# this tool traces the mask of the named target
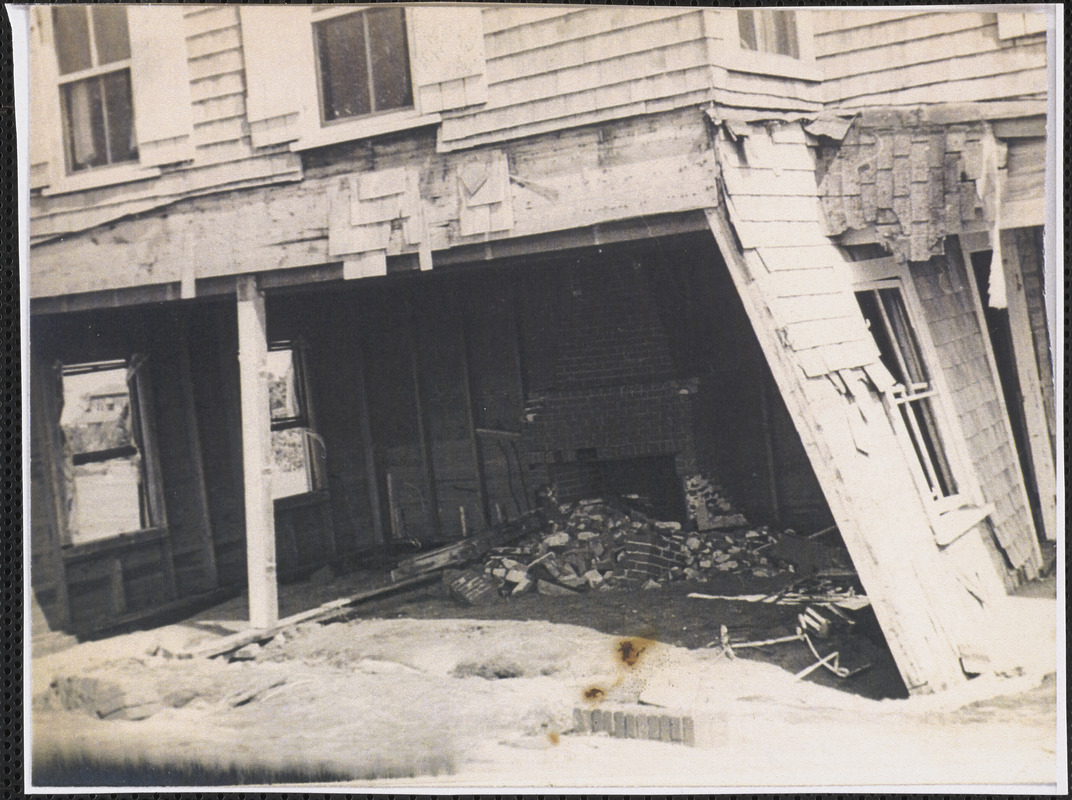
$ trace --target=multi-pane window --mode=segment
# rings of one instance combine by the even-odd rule
[[[267,366],[271,427],[271,497],[275,499],[311,492],[323,485],[324,450],[322,439],[313,431],[300,348],[292,342],[273,343],[267,354]]]
[[[123,360],[63,366],[61,372],[63,405],[59,423],[62,433],[68,540],[70,544],[79,544],[151,527],[150,496],[146,489],[145,446],[136,394],[136,366]]]
[[[413,101],[404,10],[400,7],[364,10],[314,21],[314,31],[322,119],[327,122],[413,106]]]
[[[791,10],[767,9],[737,10],[740,45],[743,49],[789,56],[793,58],[800,58],[800,49],[795,12]]]
[[[936,412],[937,392],[917,336],[910,320],[901,290],[895,286],[856,291],[856,297],[878,348],[882,363],[897,382],[887,394],[904,426],[932,500],[941,501],[958,495],[958,487],[942,438]]]
[[[101,4],[97,5],[56,5],[51,8],[58,67],[67,167],[71,173],[96,167],[137,160],[138,152],[134,126],[130,68],[130,44],[126,9],[123,5]]]

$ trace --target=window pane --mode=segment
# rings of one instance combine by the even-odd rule
[[[131,97],[131,86],[129,70],[122,70],[102,76],[106,111],[109,163],[137,160],[138,155]]]
[[[271,420],[275,422],[300,418],[302,410],[296,381],[293,351],[289,349],[270,350],[267,355],[266,368],[268,379]]]
[[[925,448],[937,482],[937,488],[941,497],[948,497],[956,494],[957,488],[950,466],[942,445],[932,405],[928,397],[913,401],[909,404],[915,417],[923,438],[922,444]]]
[[[67,132],[67,147],[70,171],[76,171],[103,164],[107,162],[107,151],[105,141],[105,126],[100,81],[97,77],[62,86]]]
[[[890,324],[892,334],[909,375],[909,379],[914,383],[928,383],[930,379],[919,346],[918,341],[910,323],[900,289],[880,289],[878,292]]]
[[[98,66],[116,61],[128,59],[130,55],[129,38],[126,9],[123,5],[101,4],[92,6],[94,35],[97,51]]]
[[[292,428],[271,432],[272,458],[270,483],[272,500],[311,491],[309,460],[306,445],[304,428]]]
[[[878,348],[881,362],[891,374],[899,384],[905,384],[905,376],[892,338],[883,318],[876,293],[871,290],[856,292],[857,300],[872,335]]]
[[[60,74],[64,74],[91,67],[92,63],[86,14],[86,7],[77,5],[63,6],[52,6],[55,44],[58,56]]]
[[[737,10],[740,39],[740,44],[742,48],[752,50],[758,49],[755,21],[755,12],[748,10]]]
[[[412,98],[404,16],[402,9],[387,9],[368,13],[369,38],[374,90],[374,110],[378,111],[404,107],[412,105]]]
[[[131,407],[125,365],[113,367],[63,376],[63,406],[60,423],[64,445],[64,471],[68,526],[72,543],[77,544],[143,528],[141,465],[132,430]]]
[[[795,58],[799,56],[795,16],[794,11],[782,10],[774,10],[769,12],[773,15],[775,34],[774,51],[779,54],[788,55]]]
[[[368,58],[365,45],[363,14],[354,14],[317,23],[315,27],[319,69],[323,120],[327,121],[370,113],[372,109],[369,91]]]

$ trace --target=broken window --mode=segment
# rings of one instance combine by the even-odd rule
[[[314,39],[316,48],[322,119],[327,122],[412,106],[413,102],[404,10],[400,8],[382,8],[349,13],[314,22]]]
[[[75,172],[107,165],[138,160],[138,153],[134,125],[130,69],[130,46],[126,8],[120,5],[102,4],[98,5],[57,5],[52,8],[54,35],[59,71],[65,147],[68,172]]]
[[[147,488],[146,442],[138,398],[139,371],[144,361],[137,359],[60,366],[63,406],[59,422],[62,433],[68,544],[80,544],[152,527],[154,523],[151,495]]]
[[[271,425],[271,496],[272,500],[315,491],[324,485],[323,477],[325,457],[323,440],[313,429],[301,348],[297,342],[272,343],[267,354],[266,370],[268,383]]]
[[[958,495],[958,487],[942,437],[936,411],[938,393],[915,331],[909,317],[901,289],[897,285],[856,291],[859,305],[879,350],[881,362],[897,382],[888,393],[888,397],[898,416],[916,457],[932,500],[945,501]]]
[[[800,51],[795,12],[791,10],[757,9],[737,10],[740,45],[743,49],[761,52],[784,55],[794,58],[800,58]]]

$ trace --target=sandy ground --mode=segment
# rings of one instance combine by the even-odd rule
[[[1015,677],[983,676],[941,695],[877,701],[801,680],[776,665],[721,656],[717,649],[693,649],[637,638],[628,639],[640,656],[628,664],[622,657],[623,636],[547,621],[383,618],[300,626],[242,661],[175,657],[184,647],[220,634],[205,620],[78,645],[33,660],[33,743],[35,763],[88,757],[97,771],[68,772],[68,779],[116,785],[148,763],[160,767],[158,785],[182,785],[193,762],[261,784],[266,774],[347,786],[408,787],[666,787],[1011,785],[1051,792],[1064,754],[1058,746],[1056,679],[1044,669],[1018,670]],[[602,708],[689,715],[696,725],[696,745],[616,739],[573,731],[573,709],[586,707],[594,687]]]

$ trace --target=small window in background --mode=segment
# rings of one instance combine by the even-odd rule
[[[800,57],[795,11],[790,10],[754,9],[754,10],[737,10],[740,41],[740,46],[744,49],[788,56],[794,58]]]
[[[413,106],[404,12],[401,8],[367,10],[332,18],[314,23],[322,117],[327,122]]]
[[[271,496],[273,500],[314,491],[323,485],[324,448],[322,439],[312,430],[300,351],[292,342],[274,343],[268,353],[267,364],[271,429]]]
[[[60,83],[67,163],[70,172],[137,160],[138,153],[135,135],[130,72],[130,48],[126,9],[119,5],[72,5],[52,7],[54,35],[61,79]]]
[[[897,382],[889,393],[890,401],[899,413],[933,500],[937,501],[955,496],[958,489],[941,436],[934,406],[939,399],[899,288],[882,288],[856,292],[856,297],[879,351],[881,361]]]
[[[69,544],[80,544],[150,527],[144,476],[141,438],[126,361],[115,361],[65,366],[62,370],[63,405],[60,422],[63,437],[65,489]]]

